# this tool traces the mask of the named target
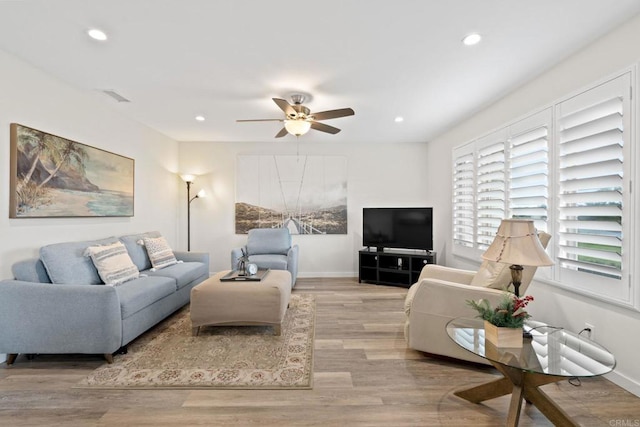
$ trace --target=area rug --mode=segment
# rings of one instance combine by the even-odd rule
[[[198,337],[192,336],[188,306],[142,336],[129,345],[127,354],[114,357],[114,363],[101,366],[79,383],[77,387],[102,388],[140,388],[145,389],[172,388],[267,389],[308,389],[312,388],[315,317],[315,302],[313,295],[293,294],[282,327],[281,336],[275,336],[270,326],[216,326],[202,327]]]

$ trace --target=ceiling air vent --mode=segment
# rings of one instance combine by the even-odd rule
[[[129,102],[131,101],[116,92],[113,90],[102,90],[102,92],[114,99],[118,102]]]

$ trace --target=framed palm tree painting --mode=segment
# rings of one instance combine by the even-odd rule
[[[71,217],[101,217],[122,216],[129,217],[134,215],[134,160],[129,158],[18,124],[12,123],[10,129],[11,160],[10,189],[10,218]]]

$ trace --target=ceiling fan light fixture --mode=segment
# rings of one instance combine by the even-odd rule
[[[300,136],[305,134],[309,131],[311,127],[311,121],[297,119],[297,120],[284,120],[284,126],[287,132],[296,136]]]

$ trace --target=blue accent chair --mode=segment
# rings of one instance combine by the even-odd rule
[[[231,253],[231,269],[236,270],[240,259],[243,255],[242,250],[248,255],[248,262],[256,264],[260,268],[265,268],[279,270],[287,270],[291,273],[292,281],[291,286],[294,287],[296,282],[298,267],[298,256],[299,250],[298,245],[292,245],[291,235],[288,229],[284,228],[269,229],[263,228],[251,229],[248,233],[247,244],[241,248],[234,248]]]

